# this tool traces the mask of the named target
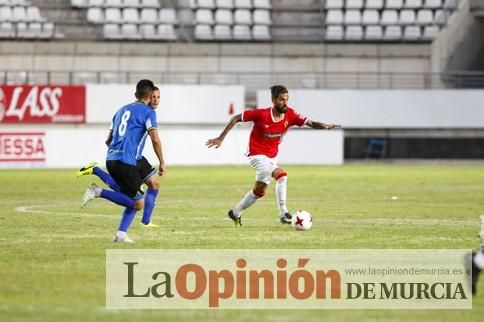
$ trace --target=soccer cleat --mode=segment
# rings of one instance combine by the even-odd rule
[[[124,237],[118,236],[116,235],[114,238],[113,242],[122,243],[134,243],[134,241],[130,239],[127,235],[123,236]]]
[[[236,227],[240,227],[242,226],[241,221],[241,216],[235,216],[232,209],[228,211],[228,217],[233,221],[234,221]]]
[[[148,224],[145,224],[141,222],[140,224],[142,227],[149,228],[157,228],[161,226],[154,224],[150,221]]]
[[[284,215],[280,216],[280,222],[283,224],[291,224],[292,220],[292,215],[289,213],[285,213]]]
[[[85,175],[92,175],[93,173],[93,168],[97,166],[97,162],[92,162],[87,165],[86,165],[78,170],[76,176],[78,178]]]
[[[97,187],[97,185],[93,183],[92,184],[88,186],[87,190],[86,190],[82,201],[81,208],[84,208],[87,204],[89,202],[95,198],[95,190]]]

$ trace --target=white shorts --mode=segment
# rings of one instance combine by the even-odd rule
[[[270,185],[272,178],[272,172],[279,167],[277,164],[277,158],[270,158],[264,155],[254,155],[249,157],[250,166],[256,170],[256,181],[262,182]]]

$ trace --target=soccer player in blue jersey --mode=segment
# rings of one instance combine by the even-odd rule
[[[148,188],[145,193],[144,198],[143,217],[142,215],[141,223],[142,227],[156,228],[160,227],[151,221],[151,217],[154,209],[159,188],[159,183],[156,176],[154,174],[154,170],[145,157],[139,154],[137,161],[137,166],[143,173],[143,169],[152,169],[148,177],[144,181]],[[92,162],[77,171],[77,177],[80,177],[84,175],[90,175],[92,174],[97,176],[114,191],[121,191],[119,186],[109,173],[100,168],[96,162]],[[149,106],[154,109],[158,108],[160,101],[160,92],[159,88],[155,86],[151,96],[151,100]],[[110,134],[106,143],[109,146],[112,136]],[[141,147],[140,151],[144,150]]]
[[[149,80],[140,80],[137,85],[135,94],[137,101],[120,108],[113,117],[107,141],[109,145],[106,161],[107,170],[119,187],[119,191],[103,189],[92,183],[87,189],[83,199],[82,207],[95,198],[103,198],[125,207],[119,227],[114,239],[115,242],[133,242],[126,233],[138,210],[143,208],[143,196],[140,188],[144,180],[157,172],[151,167],[147,161],[138,163],[138,160],[143,160],[140,156],[147,136],[150,135],[154,151],[159,161],[158,175],[163,175],[165,171],[165,165],[160,140],[158,136],[156,114],[154,110],[148,106],[154,89],[154,83]]]

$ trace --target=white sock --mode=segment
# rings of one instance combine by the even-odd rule
[[[117,231],[116,236],[120,238],[125,238],[127,234],[125,233],[127,232],[121,231]]]
[[[286,186],[287,180],[287,176],[281,176],[276,182],[275,188],[276,192],[277,200],[281,216],[288,212],[287,206],[286,205],[287,185]]]
[[[94,189],[95,195],[96,197],[100,197],[102,190],[102,188],[100,187],[95,187]]]
[[[474,257],[473,259],[474,263],[479,269],[483,270],[484,268],[484,256],[483,251],[478,251]]]
[[[254,194],[252,190],[246,193],[246,194],[239,203],[238,205],[233,208],[234,215],[238,217],[241,215],[242,211],[254,204],[259,198]]]

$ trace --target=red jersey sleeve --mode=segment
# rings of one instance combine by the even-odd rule
[[[261,110],[259,109],[255,109],[251,110],[245,110],[242,114],[242,121],[245,122],[255,121],[259,118],[261,114]]]
[[[300,127],[304,125],[306,123],[307,119],[308,118],[298,113],[293,110],[292,109],[290,114],[289,112],[289,121],[290,125],[295,125]]]

